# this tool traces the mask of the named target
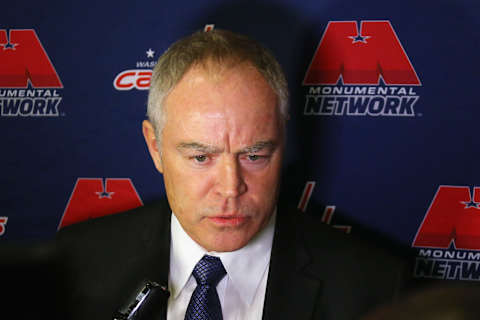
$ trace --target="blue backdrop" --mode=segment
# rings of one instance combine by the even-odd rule
[[[141,132],[141,121],[145,118],[149,73],[159,56],[172,42],[209,24],[249,35],[269,47],[279,59],[287,74],[291,92],[291,120],[289,124],[284,191],[307,214],[321,215],[326,223],[343,227],[346,232],[366,230],[402,247],[413,249],[412,257],[417,263],[415,276],[479,280],[480,223],[475,215],[480,213],[480,192],[473,188],[480,185],[480,149],[475,137],[479,118],[477,76],[480,72],[478,58],[480,35],[480,4],[474,0],[413,1],[345,0],[303,1],[171,1],[113,2],[91,1],[76,2],[27,0],[5,3],[0,13],[0,134],[2,138],[0,236],[1,240],[51,239],[60,225],[134,207],[164,195],[162,180],[149,157]]]

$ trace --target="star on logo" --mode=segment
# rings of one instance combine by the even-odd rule
[[[16,48],[15,47],[19,44],[11,43],[7,43],[3,45],[3,50],[16,50]]]
[[[146,50],[147,58],[154,58],[155,51],[153,51],[150,47],[147,52]]]
[[[371,38],[371,36],[363,36],[359,34],[356,36],[349,36],[348,38],[352,39],[352,44],[355,43],[359,42],[366,43],[367,43],[367,39]]]
[[[472,200],[468,201],[469,202],[465,201],[462,201],[462,202],[465,206],[465,208],[468,208],[473,207],[477,209],[480,209],[479,204],[480,206],[480,202],[476,202]]]
[[[8,33],[7,36],[6,42],[7,40],[7,42],[3,44],[0,44],[0,47],[3,47],[3,50],[16,50],[16,48],[14,47],[18,46],[18,43],[11,43],[9,37]]]
[[[111,195],[112,196],[115,192],[109,192],[104,191],[100,192],[94,192],[98,195],[99,199],[105,198],[112,199]]]

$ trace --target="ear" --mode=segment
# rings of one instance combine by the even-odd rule
[[[142,129],[145,140],[149,151],[156,168],[161,173],[163,173],[163,167],[161,157],[161,155],[159,151],[158,142],[155,134],[155,130],[153,126],[150,121],[144,120],[142,124]]]

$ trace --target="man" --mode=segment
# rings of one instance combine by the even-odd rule
[[[220,30],[198,32],[175,43],[160,58],[153,72],[148,104],[148,120],[143,122],[143,133],[151,156],[157,169],[163,176],[169,205],[150,206],[68,227],[59,233],[59,244],[64,250],[64,258],[70,288],[67,299],[76,319],[107,319],[142,280],[155,281],[169,289],[168,308],[159,317],[167,315],[168,319],[199,319],[198,310],[204,310],[208,319],[353,319],[369,310],[373,305],[390,300],[400,289],[404,269],[401,260],[334,230],[279,203],[280,174],[284,149],[288,99],[287,83],[279,65],[271,54],[259,44],[243,36]],[[215,282],[203,283],[198,269],[215,269]]]

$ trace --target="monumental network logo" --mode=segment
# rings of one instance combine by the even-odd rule
[[[418,249],[414,274],[416,278],[425,278],[480,281],[480,187],[471,188],[467,186],[458,186],[440,185],[411,245]]]
[[[146,59],[141,60],[136,62],[135,67],[131,69],[127,69],[117,74],[113,81],[113,85],[116,90],[122,91],[126,91],[134,89],[141,90],[149,90],[152,73],[152,69],[156,66],[155,51],[150,48],[145,51]]]
[[[411,62],[392,26],[390,21],[363,21],[359,24],[355,21],[330,21],[326,28],[303,80],[303,84],[306,88],[304,114],[322,116],[368,116],[413,117],[421,114],[416,111],[415,107],[419,97],[417,90],[421,83]]]
[[[130,178],[109,178],[105,179],[99,178],[78,178],[60,222],[58,229],[81,221],[129,210],[144,205],[136,190]]]
[[[34,29],[0,29],[0,113],[2,117],[59,117],[59,106],[62,99],[60,92],[63,86],[54,66]]]

